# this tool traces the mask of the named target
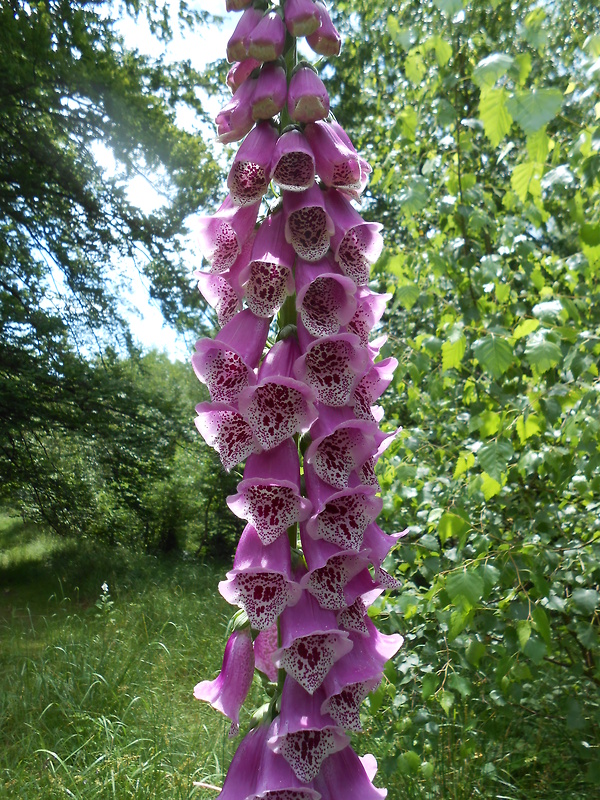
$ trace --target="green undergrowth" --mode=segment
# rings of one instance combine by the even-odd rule
[[[87,541],[71,542],[56,539],[5,514],[0,520],[0,798],[166,798],[173,799],[215,797],[215,793],[194,786],[194,781],[219,783],[232,754],[224,718],[191,696],[196,681],[216,675],[222,659],[225,629],[231,611],[216,591],[221,568],[183,559],[159,559],[118,549],[99,549]]]

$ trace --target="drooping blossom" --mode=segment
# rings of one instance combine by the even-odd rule
[[[360,759],[350,746],[347,731],[361,731],[361,704],[383,679],[385,664],[398,653],[403,638],[378,632],[367,611],[380,595],[399,586],[388,557],[405,532],[388,534],[375,522],[383,506],[375,465],[397,434],[380,430],[383,411],[377,403],[392,380],[397,359],[379,356],[387,338],[377,330],[390,295],[375,293],[369,286],[371,268],[382,252],[381,225],[364,219],[353,203],[362,197],[371,167],[357,152],[345,130],[331,118],[328,91],[311,63],[294,64],[296,37],[304,36],[314,51],[327,57],[339,53],[340,37],[320,0],[290,0],[276,8],[246,0],[227,0],[227,11],[241,12],[226,52],[233,65],[226,80],[234,95],[216,118],[218,138],[226,144],[245,138],[233,161],[227,183],[229,196],[214,215],[197,218],[195,228],[207,267],[196,273],[199,289],[215,313],[220,329],[213,338],[199,340],[192,361],[196,375],[208,388],[210,400],[197,405],[196,427],[218,453],[225,470],[244,469],[235,493],[226,499],[231,511],[246,522],[232,566],[218,587],[225,600],[239,609],[218,678],[199,683],[194,693],[228,715],[235,729],[255,666],[270,698],[234,756],[220,796],[224,800],[381,800],[387,793],[373,784],[377,764],[371,755]],[[237,684],[230,677],[236,669],[242,677]]]

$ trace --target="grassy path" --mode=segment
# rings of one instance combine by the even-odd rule
[[[225,719],[191,697],[196,681],[215,675],[220,666],[229,609],[215,589],[223,569],[180,560],[166,561],[116,550],[109,552],[41,536],[39,531],[7,516],[0,520],[0,798],[78,798],[168,798],[174,800],[215,796],[193,786],[193,780],[219,784],[230,755]]]

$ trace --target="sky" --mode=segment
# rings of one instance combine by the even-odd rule
[[[188,31],[185,38],[175,24],[175,35],[167,49],[153,37],[145,20],[141,18],[137,20],[125,17],[118,21],[116,28],[124,38],[126,45],[152,57],[157,57],[165,54],[171,61],[189,59],[196,69],[201,70],[209,63],[225,56],[226,43],[238,18],[237,14],[225,14],[225,0],[196,0],[195,7],[225,15],[225,22],[222,28],[214,26],[201,27],[193,34]],[[193,337],[187,341],[172,328],[165,324],[157,303],[150,301],[147,282],[143,280],[135,268],[130,269],[131,287],[129,295],[125,297],[122,308],[129,321],[132,333],[138,344],[145,349],[155,348],[166,352],[172,360],[188,360],[194,344]],[[139,175],[130,182],[128,191],[129,199],[146,213],[159,208],[165,200],[146,177]],[[114,169],[114,159],[108,149],[100,145],[95,150],[95,156],[109,173]],[[194,114],[178,116],[178,123],[187,130],[195,130]],[[172,21],[177,19],[178,0],[169,0]],[[216,114],[219,108],[212,108],[208,103],[207,108]],[[215,135],[214,131],[209,131],[206,135]],[[190,267],[190,276],[196,266]]]

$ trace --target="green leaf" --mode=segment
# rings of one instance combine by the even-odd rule
[[[487,501],[500,492],[502,487],[501,483],[493,478],[488,473],[484,472],[482,475],[481,489],[484,495],[485,500]]]
[[[534,89],[517,91],[507,99],[507,108],[514,121],[518,123],[526,134],[534,133],[544,126],[556,116],[562,106],[563,100],[562,92],[557,89]]]
[[[512,118],[507,110],[506,101],[507,95],[504,89],[493,89],[488,89],[482,90],[479,105],[479,117],[484,127],[484,131],[492,146],[496,147],[509,131],[512,123]]]
[[[421,765],[421,757],[414,751],[408,751],[403,753],[398,757],[397,766],[398,772],[402,775],[414,775],[418,773]]]
[[[531,623],[527,620],[519,620],[517,623],[517,635],[519,643],[521,650],[523,650],[529,639],[531,635]]]
[[[562,360],[562,353],[560,347],[554,342],[549,339],[546,331],[538,331],[529,337],[525,349],[525,353],[529,362],[539,373],[543,373],[555,366]]]
[[[493,53],[479,61],[472,74],[472,80],[481,88],[488,87],[492,87],[498,79],[507,73],[514,63],[514,59],[508,55],[500,53]]]
[[[526,416],[522,415],[516,420],[516,428],[521,444],[524,444],[526,440],[540,432],[541,428],[539,416],[531,415]]]
[[[528,193],[535,197],[541,196],[541,177],[543,173],[544,165],[537,162],[529,161],[515,166],[511,176],[511,186],[522,203],[524,203]]]
[[[418,116],[416,110],[411,107],[405,109],[400,113],[399,117],[402,122],[401,128],[402,130],[402,134],[409,142],[414,142],[416,137],[416,131],[418,123]]]
[[[434,694],[436,690],[440,683],[440,678],[437,674],[433,673],[428,673],[423,677],[422,684],[422,696],[425,701]]]
[[[454,672],[449,675],[448,682],[449,687],[457,692],[464,698],[469,697],[472,693],[472,686],[469,680],[455,672]]]
[[[430,190],[426,181],[422,177],[415,176],[410,179],[410,183],[401,190],[398,195],[398,201],[406,215],[410,215],[416,213],[426,206],[429,199]]]
[[[446,65],[452,56],[452,47],[447,41],[440,36],[433,36],[430,40],[434,48],[438,64],[442,67]]]
[[[580,237],[583,243],[591,247],[597,247],[600,243],[600,224],[583,223],[580,228]]]
[[[473,343],[472,348],[475,357],[485,371],[497,380],[505,373],[512,363],[514,359],[512,348],[506,339],[496,334],[492,333]]]
[[[485,644],[476,640],[472,640],[467,647],[465,655],[468,662],[477,668],[486,650]]]
[[[419,48],[412,48],[407,55],[404,64],[404,70],[407,77],[411,82],[412,84],[416,86],[420,84],[427,70],[427,69]]]
[[[477,459],[480,464],[487,474],[496,480],[501,481],[502,474],[506,469],[507,465],[513,454],[513,448],[509,440],[501,438],[499,440],[490,442],[480,448],[477,452]]]
[[[446,714],[448,716],[452,707],[454,704],[454,693],[444,690],[443,690],[438,693],[437,698],[440,705]]]
[[[598,605],[600,598],[598,591],[591,589],[576,589],[572,594],[572,598],[573,602],[578,608],[586,613],[592,614]]]
[[[464,533],[470,529],[470,523],[461,517],[451,512],[445,512],[441,517],[438,524],[438,534],[443,545],[449,538],[459,538]]]
[[[484,583],[482,578],[474,571],[466,569],[462,571],[453,573],[448,578],[446,584],[446,589],[450,598],[455,605],[459,605],[468,609],[474,607],[483,596],[484,588]]]
[[[523,338],[527,336],[534,331],[540,326],[540,321],[536,319],[527,319],[518,325],[513,332],[513,337],[517,339]]]
[[[536,628],[536,629],[548,647],[551,647],[551,631],[549,619],[544,609],[539,604],[533,607],[532,615]]]
[[[442,345],[442,369],[445,371],[459,367],[466,350],[466,338],[459,329],[455,328],[451,333],[448,339]]]
[[[396,288],[395,295],[398,299],[399,303],[406,309],[409,310],[414,306],[420,295],[420,289],[414,284],[404,284]]]

